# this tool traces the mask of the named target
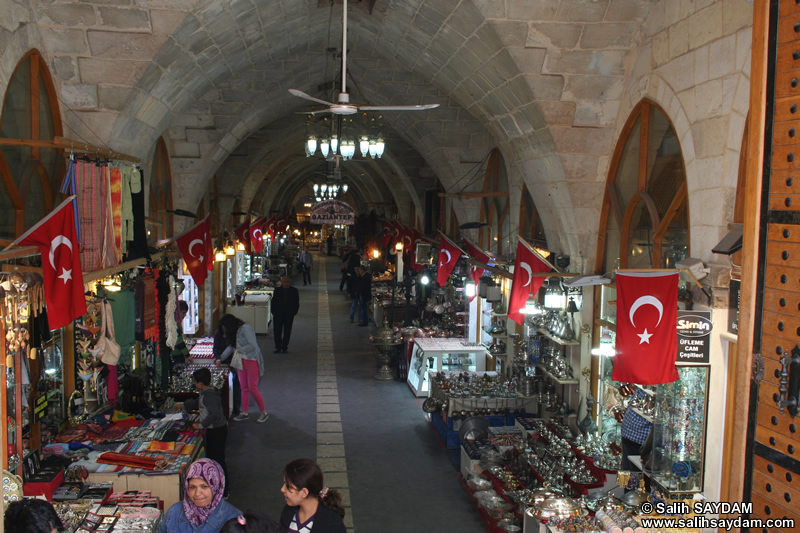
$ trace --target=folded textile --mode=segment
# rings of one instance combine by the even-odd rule
[[[175,442],[151,441],[148,447],[148,451],[153,451],[157,452],[166,451],[175,451]]]
[[[158,460],[153,458],[136,455],[111,452],[105,452],[96,459],[98,463],[124,466],[141,469],[152,470],[160,469],[166,467],[167,461],[163,460]]]

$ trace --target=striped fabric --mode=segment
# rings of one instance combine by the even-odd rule
[[[123,201],[122,194],[122,176],[120,168],[111,168],[110,173],[110,189],[112,210],[111,214],[113,227],[114,243],[118,257],[122,257],[123,253],[122,232],[122,205]]]
[[[102,250],[103,259],[102,263],[104,267],[115,266],[120,263],[120,256],[117,250],[113,220],[113,209],[111,189],[111,168],[106,165],[100,167],[103,177],[103,187],[104,207],[103,218],[100,222],[104,228],[104,234]]]
[[[103,268],[103,246],[106,227],[102,222],[105,218],[105,189],[102,170],[93,162],[75,161],[75,180],[78,208],[81,243],[80,247],[82,268],[84,272],[91,272]]]

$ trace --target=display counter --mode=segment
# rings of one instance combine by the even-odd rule
[[[515,395],[481,396],[471,396],[453,395],[442,389],[440,382],[437,378],[437,373],[429,373],[431,389],[430,396],[434,397],[447,404],[446,413],[448,418],[452,417],[454,413],[463,411],[467,413],[487,409],[493,411],[518,412],[531,413],[536,412],[539,403],[533,398],[522,398]],[[481,375],[487,375],[493,377],[497,376],[497,372],[480,372]],[[443,372],[447,376],[449,372]]]
[[[470,343],[458,338],[419,338],[415,339],[407,382],[417,397],[427,397],[430,393],[429,372],[451,371],[456,372],[481,372],[485,369],[486,355],[485,347],[477,343]]]
[[[271,321],[271,302],[273,289],[264,289],[246,290],[243,294],[243,305],[227,306],[226,312],[233,315],[254,328],[256,334],[267,334],[269,330],[269,325]]]
[[[108,482],[112,484],[114,492],[139,491],[150,491],[153,497],[161,499],[167,507],[182,500],[183,476],[188,466],[199,457],[203,449],[201,436],[190,429],[192,422],[196,420],[196,416],[190,417],[180,414],[174,414],[161,419],[149,419],[140,426],[129,427],[126,432],[117,437],[115,432],[113,442],[99,442],[93,445],[94,451],[84,458],[72,464],[70,468],[85,468],[88,473],[88,481],[93,483]],[[165,466],[156,470],[149,470],[116,464],[103,464],[102,452],[114,452],[166,462]],[[177,439],[170,442],[166,439]]]

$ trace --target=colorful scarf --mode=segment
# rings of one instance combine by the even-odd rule
[[[222,501],[225,485],[225,476],[222,468],[217,462],[210,459],[203,458],[196,461],[190,465],[185,477],[185,494],[183,504],[184,513],[190,523],[196,526],[204,523]],[[211,487],[213,495],[210,505],[204,508],[198,507],[192,502],[189,496],[189,481],[196,478],[201,478]]]

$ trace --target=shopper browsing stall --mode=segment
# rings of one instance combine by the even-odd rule
[[[215,365],[219,366],[223,365],[230,365],[234,353],[230,352],[225,359],[220,358],[228,346],[227,338],[223,332],[220,319],[218,323],[213,339],[212,353],[215,360]],[[234,368],[232,373],[233,389],[233,407],[231,413],[233,417],[239,416],[241,408],[241,386],[238,378],[238,374]]]
[[[223,495],[225,488],[225,477],[222,467],[216,462],[210,459],[201,459],[191,464],[187,472],[184,487],[184,500],[175,504],[167,511],[159,527],[159,533],[218,533],[227,521],[240,515],[241,511],[224,500]]]
[[[232,353],[231,367],[237,370],[242,391],[241,402],[241,413],[233,419],[239,421],[247,420],[249,416],[248,411],[250,395],[252,395],[261,413],[257,420],[260,424],[270,418],[265,408],[263,397],[258,388],[259,379],[264,373],[264,363],[262,354],[257,341],[256,335],[252,327],[233,315],[225,314],[220,321],[222,329],[228,341],[228,346],[221,356],[221,360],[225,360]]]
[[[341,496],[336,490],[332,490],[324,486],[322,471],[317,463],[309,459],[299,459],[289,463],[284,470],[283,486],[281,488],[286,504],[282,512],[280,522],[281,530],[291,533],[302,532],[325,533],[344,533],[346,529],[343,522],[345,512],[341,504]]]
[[[195,386],[200,392],[199,397],[175,405],[176,410],[183,409],[187,411],[199,410],[199,422],[194,424],[195,429],[204,429],[203,437],[206,457],[215,461],[221,465],[227,475],[227,466],[225,456],[225,451],[227,435],[227,420],[223,412],[221,395],[219,390],[211,386],[211,371],[207,368],[201,368],[194,371],[192,375]],[[226,485],[225,497],[230,489]]]

